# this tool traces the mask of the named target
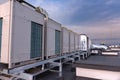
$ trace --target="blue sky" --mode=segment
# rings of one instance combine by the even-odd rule
[[[111,39],[115,38],[119,38],[120,22],[120,0],[25,0],[31,3],[36,6],[39,6],[43,8],[48,11],[49,17],[50,17],[55,20],[67,27],[79,33],[84,33],[88,35],[92,39],[102,39],[111,38]]]

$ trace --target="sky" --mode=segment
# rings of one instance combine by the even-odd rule
[[[60,23],[64,26],[75,31],[76,32],[82,34],[87,34],[91,39],[96,40],[104,40],[102,41],[106,40],[104,39],[113,41],[115,40],[119,40],[120,32],[120,0],[25,0],[28,2],[36,6],[39,6],[45,9],[48,13],[50,18],[51,18]]]

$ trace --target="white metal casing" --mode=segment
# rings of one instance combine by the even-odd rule
[[[80,35],[76,33],[75,34],[75,51],[79,50],[79,39]]]
[[[80,34],[80,50],[85,51],[89,50],[88,49],[88,44],[89,46],[88,41],[88,37],[84,34]]]
[[[67,28],[63,27],[62,28],[62,53],[68,53],[69,51],[69,43],[70,39],[69,38],[69,30]]]
[[[0,12],[3,12],[1,13],[0,14],[0,16],[3,17],[3,29],[2,33],[3,31],[2,38],[3,36],[2,41],[3,41],[2,44],[1,61],[1,62],[5,63],[9,63],[9,59],[8,58],[10,54],[11,56],[11,60],[10,58],[11,63],[13,63],[29,60],[31,59],[30,56],[31,37],[31,21],[35,22],[39,24],[43,25],[43,35],[44,35],[44,15],[41,14],[35,11],[34,9],[30,8],[24,4],[22,4],[16,1],[13,2],[13,4],[11,4],[9,0],[9,1],[5,3],[2,5],[0,5]],[[12,10],[13,10],[12,12],[12,16],[8,15],[10,14],[10,3],[11,5],[13,5]],[[43,50],[42,55],[44,52],[44,36],[43,36],[43,40],[41,41],[43,41],[42,52]],[[8,50],[8,46],[10,49],[11,51],[9,54]],[[9,17],[12,17],[12,21],[10,22]],[[12,22],[12,27],[8,27],[11,26],[8,24]],[[9,42],[9,36],[11,39],[11,41],[10,41]],[[9,47],[9,44],[11,46]],[[10,44],[10,42],[11,42],[11,45]],[[2,15],[3,14],[5,15]],[[12,31],[9,31],[10,30]]]
[[[61,24],[49,18],[48,19],[47,23],[47,27],[46,30],[47,28],[46,32],[47,36],[46,34],[46,41],[47,39],[46,46],[46,57],[57,55],[55,53],[55,30],[61,31],[62,29]]]
[[[75,35],[73,31],[70,31],[70,36],[69,34],[70,38],[70,41],[69,46],[70,44],[69,48],[70,46],[69,51],[70,52],[74,52],[75,50]]]
[[[92,43],[91,39],[89,37],[88,39],[88,49],[91,49]]]
[[[8,2],[5,2],[1,4],[0,5],[0,17],[4,19],[3,20],[2,26],[5,26],[3,27],[2,28],[2,35],[1,48],[1,60],[0,61],[4,63],[8,63],[9,61],[9,57],[8,59],[9,53],[9,42],[10,44],[9,37],[12,35],[9,33],[10,27],[11,29],[10,24],[10,1],[6,1]]]

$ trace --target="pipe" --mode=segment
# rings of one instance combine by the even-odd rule
[[[8,55],[9,66],[7,67],[12,68],[12,62],[11,58],[12,60],[12,55],[10,54],[12,53],[11,50],[12,45],[11,47],[12,41],[12,29],[13,23],[12,25],[13,21],[13,2],[15,1],[11,0],[10,1],[10,12],[9,25],[9,35],[8,48],[8,53],[9,57]]]

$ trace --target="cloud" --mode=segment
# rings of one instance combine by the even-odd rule
[[[111,38],[116,38],[120,36],[119,33],[120,27],[119,29],[120,23],[120,0],[33,0],[26,0],[37,6],[40,6],[46,10],[47,10],[50,17],[58,22],[71,29],[78,32],[79,33],[84,33],[91,37],[91,39],[102,38],[100,39]]]
[[[35,0],[34,2],[30,0],[26,0],[37,6],[39,6],[39,5],[46,10],[47,10],[48,13],[51,18],[65,25],[68,24],[69,24],[69,21],[71,24],[71,18],[77,11],[77,10],[81,8],[80,6],[80,2],[83,0],[80,0],[76,2],[76,0],[65,0],[67,1],[61,0]]]
[[[101,22],[100,22],[92,24],[88,24],[79,26],[73,26],[70,28],[80,34],[82,33],[86,34],[92,39],[106,39],[115,38],[119,38],[120,34],[119,29],[120,31],[120,18],[114,18],[107,21]]]
[[[118,0],[106,0],[106,5],[110,6],[111,5],[115,5],[113,4],[119,5],[120,3],[120,1]]]
[[[35,5],[37,6],[41,6],[39,5],[44,3],[44,0],[36,0]]]
[[[94,0],[77,0],[79,1],[73,0],[34,0],[34,2],[31,0],[26,0],[31,2],[35,5],[39,6],[39,5],[48,11],[50,17],[55,20],[63,24],[64,25],[73,25],[71,26],[75,25],[77,26],[82,24],[97,22],[104,21],[108,19],[112,16],[115,15],[119,15],[120,13],[120,5],[118,4],[120,1],[116,0],[96,0],[98,1]],[[112,5],[107,5],[107,4],[111,4]]]
[[[115,0],[108,0],[106,3],[106,5],[110,5],[114,3]]]

